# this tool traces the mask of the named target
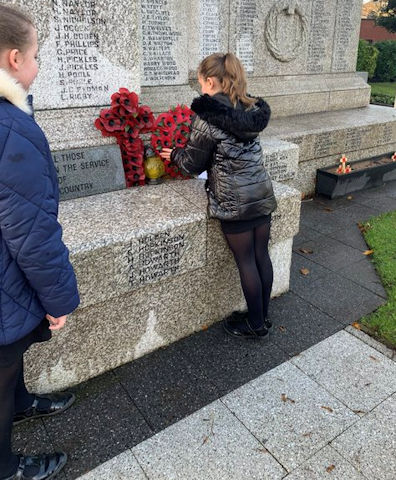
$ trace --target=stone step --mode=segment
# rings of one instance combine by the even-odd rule
[[[357,160],[396,151],[396,109],[371,105],[367,107],[348,110],[301,115],[285,118],[273,119],[261,137],[263,142],[279,140],[286,141],[299,146],[299,163],[298,172],[294,179],[287,183],[306,193],[313,193],[316,174],[317,169],[338,163],[340,156],[345,154],[350,161]]]
[[[40,392],[66,388],[137,358],[160,347],[171,343],[222,319],[234,310],[244,308],[245,304],[234,260],[225,242],[217,221],[207,219],[206,209],[207,203],[203,179],[171,182],[156,186],[137,188],[66,201],[60,205],[60,220],[64,228],[64,240],[70,251],[70,256],[77,275],[81,297],[81,307],[69,317],[68,328],[61,330],[45,348],[36,345],[29,352],[34,358],[27,373],[31,387]],[[298,232],[301,194],[293,188],[274,182],[274,187],[279,206],[274,214],[270,250],[274,266],[274,283],[272,295],[276,296],[288,290],[293,236]]]

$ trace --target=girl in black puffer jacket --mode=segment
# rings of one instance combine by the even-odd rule
[[[241,63],[235,55],[216,53],[203,60],[198,69],[198,78],[203,95],[193,101],[191,108],[196,114],[193,119],[190,139],[185,149],[165,149],[161,152],[162,158],[169,158],[185,173],[195,175],[208,170],[207,188],[209,216],[220,220],[223,233],[234,255],[240,274],[241,281],[248,308],[248,315],[236,312],[224,321],[225,330],[235,336],[247,338],[268,338],[268,332],[272,325],[267,316],[273,280],[273,270],[268,251],[270,232],[271,213],[277,208],[270,178],[264,168],[262,152],[258,135],[267,126],[270,116],[270,108],[264,100],[250,97],[246,93],[246,77]]]

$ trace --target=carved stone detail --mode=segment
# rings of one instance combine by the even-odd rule
[[[275,58],[282,62],[289,62],[297,57],[301,49],[305,44],[307,40],[308,24],[307,18],[296,0],[283,0],[274,5],[267,16],[265,28],[265,39],[269,50]],[[294,32],[290,31],[287,36],[287,41],[285,41],[285,32],[279,30],[282,28],[281,21],[286,19],[292,16],[298,20],[294,24]]]

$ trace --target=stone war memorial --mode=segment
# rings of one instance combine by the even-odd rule
[[[36,345],[27,353],[37,361],[27,362],[29,383],[37,391],[59,390],[114,368],[208,326],[245,305],[237,270],[217,222],[207,218],[204,181],[199,179],[166,182],[160,185],[126,188],[119,148],[112,138],[104,138],[93,124],[101,109],[110,104],[110,95],[123,86],[140,95],[141,101],[157,113],[167,111],[171,105],[189,104],[198,93],[196,70],[200,60],[211,53],[231,51],[240,57],[248,74],[250,94],[261,96],[270,104],[273,115],[268,127],[261,136],[265,164],[273,179],[279,209],[274,213],[270,250],[275,277],[272,295],[277,296],[288,290],[293,237],[298,232],[301,194],[313,194],[316,169],[336,163],[343,153],[352,161],[396,150],[396,109],[369,105],[370,86],[355,72],[362,0],[15,0],[8,2],[28,11],[34,17],[39,33],[41,71],[32,89],[36,119],[47,135],[58,173],[61,195],[60,218],[81,291],[81,306],[70,316],[67,328],[57,333],[45,350]]]

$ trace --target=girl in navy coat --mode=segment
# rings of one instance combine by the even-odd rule
[[[75,276],[69,260],[68,251],[62,241],[62,229],[57,220],[59,196],[56,173],[47,141],[44,134],[33,118],[27,95],[27,91],[38,73],[37,56],[37,34],[31,20],[25,15],[11,7],[0,5],[0,480],[41,480],[52,478],[66,464],[66,456],[63,452],[33,457],[14,455],[11,450],[11,433],[13,424],[63,411],[73,403],[74,397],[70,394],[44,395],[40,396],[29,393],[25,387],[23,371],[23,355],[32,343],[50,340],[52,330],[59,330],[65,323],[67,314],[71,313],[80,303]]]

